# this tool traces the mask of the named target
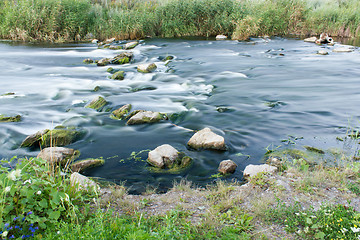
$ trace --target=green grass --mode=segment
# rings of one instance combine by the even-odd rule
[[[84,40],[87,36],[102,39],[113,37],[120,39],[137,39],[149,36],[155,37],[214,36],[218,34],[224,34],[240,40],[244,40],[251,36],[274,35],[285,35],[294,34],[298,35],[319,34],[325,31],[333,35],[360,37],[360,16],[357,12],[360,7],[360,2],[355,0],[344,1],[330,0],[325,1],[313,0],[258,0],[254,1],[246,0],[241,1],[231,0],[119,0],[112,1],[108,0],[5,0],[0,2],[0,37],[9,39],[27,41],[47,41],[56,42]]]

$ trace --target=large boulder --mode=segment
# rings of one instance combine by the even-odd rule
[[[160,121],[166,119],[166,114],[158,113],[160,112],[144,111],[139,111],[128,120],[127,124],[130,125],[140,124],[149,123],[155,123]]]
[[[110,116],[112,119],[116,119],[121,120],[125,118],[129,113],[131,110],[132,106],[131,104],[127,104],[113,111],[112,112]]]
[[[79,172],[75,172],[71,174],[70,179],[70,185],[72,186],[79,191],[95,191],[99,190],[99,187],[94,181],[83,175],[78,173]]]
[[[333,49],[333,52],[353,52],[353,49],[349,47],[341,47]]]
[[[126,50],[135,48],[139,43],[135,41],[127,43],[124,45],[124,49],[126,49]]]
[[[111,60],[110,62],[113,64],[124,64],[128,63],[132,60],[133,56],[133,54],[129,52],[124,52],[116,56],[112,59]]]
[[[217,35],[216,38],[216,40],[226,40],[227,38],[227,36],[223,35]]]
[[[107,44],[109,44],[115,41],[117,39],[115,38],[108,38],[110,39],[106,39],[105,42]]]
[[[91,108],[96,110],[97,111],[101,111],[104,107],[104,106],[108,104],[108,103],[103,97],[99,96],[95,98],[94,98],[91,102],[84,107],[88,108]]]
[[[234,173],[237,167],[237,165],[231,160],[224,160],[220,162],[219,166],[218,171],[223,174],[230,174]]]
[[[266,164],[258,165],[253,165],[251,164],[247,166],[246,167],[243,173],[245,179],[246,178],[247,178],[255,176],[259,173],[274,173],[276,172],[278,168],[277,167]]]
[[[0,115],[0,122],[17,122],[21,121],[21,116],[19,115],[13,116],[15,117],[9,116],[5,116],[1,114]]]
[[[191,158],[190,158],[186,156],[182,153],[178,152],[175,148],[168,144],[164,144],[156,148],[148,153],[148,162],[153,166],[159,168],[164,168],[168,169],[175,168],[181,168],[185,167],[191,162]]]
[[[118,71],[114,73],[110,78],[114,80],[124,80],[124,78],[125,72],[123,71]]]
[[[205,128],[195,133],[190,139],[187,144],[191,147],[195,149],[207,149],[222,150],[226,150],[226,148],[225,141],[223,137],[212,132],[210,128]]]
[[[313,36],[314,37],[305,38],[304,41],[307,42],[315,43],[317,39],[317,37]]]
[[[145,73],[149,73],[155,71],[155,70],[157,67],[155,63],[149,63],[147,64],[141,64],[137,66],[137,71],[140,72]]]
[[[72,163],[70,167],[73,172],[82,172],[87,169],[92,168],[99,166],[100,166],[104,165],[105,161],[104,159],[84,159],[86,160],[77,161],[73,163]]]
[[[84,133],[84,132],[75,128],[70,127],[68,128],[61,126],[57,126],[55,129],[51,130],[47,129],[40,131],[25,138],[26,139],[22,142],[21,147],[36,147],[65,146],[75,142],[83,137]]]
[[[70,149],[71,148],[57,147],[49,147],[42,150],[41,150],[37,157],[47,161],[48,162],[53,165],[59,165],[63,166],[68,165],[74,160],[79,157],[80,153],[78,150]]]

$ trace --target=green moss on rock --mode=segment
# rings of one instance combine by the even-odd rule
[[[70,167],[73,172],[82,172],[86,170],[87,169],[96,167],[104,165],[105,161],[106,160],[99,158],[101,159],[87,159],[79,161],[72,163]]]
[[[129,113],[131,110],[132,106],[131,104],[127,104],[123,106],[118,109],[114,110],[111,114],[110,116],[112,119],[116,119],[120,120],[125,118]]]
[[[17,115],[13,117],[9,116],[5,116],[0,114],[0,122],[17,122],[21,121],[21,116],[19,115]]]
[[[74,129],[69,128],[65,128],[63,129],[54,129],[49,131],[41,137],[40,141],[40,145],[44,147],[57,146],[65,146],[75,142],[83,137],[84,133],[84,132]]]
[[[89,108],[91,108],[96,110],[97,111],[101,111],[104,107],[104,106],[108,104],[108,103],[103,97],[99,96],[98,97],[92,100],[89,104],[84,107]]]
[[[123,71],[118,71],[114,73],[110,78],[114,80],[123,80],[124,78],[124,76],[125,72]]]

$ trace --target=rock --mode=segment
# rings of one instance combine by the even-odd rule
[[[315,43],[317,39],[316,37],[311,37],[309,38],[305,38],[304,41],[307,42]]]
[[[108,103],[103,97],[99,96],[97,97],[90,102],[90,103],[85,106],[87,108],[91,108],[96,110],[97,111],[101,111],[104,107],[104,106],[108,104]]]
[[[43,147],[58,146],[65,146],[75,142],[83,137],[84,133],[85,132],[77,130],[74,128],[66,128],[61,126],[57,126],[55,129],[47,131],[39,140],[39,145]]]
[[[118,71],[114,73],[110,78],[114,80],[123,80],[124,78],[124,73],[126,72],[122,71]]]
[[[168,144],[164,144],[156,148],[148,153],[148,161],[152,166],[160,168],[165,168],[169,169],[180,168],[186,167],[191,161],[191,158],[190,158],[186,156],[182,153],[178,152],[175,148]]]
[[[110,64],[111,59],[109,58],[104,58],[102,59],[97,62],[97,66],[105,66],[109,64]]]
[[[110,45],[109,48],[111,50],[119,50],[124,48],[120,45]]]
[[[125,50],[126,48],[126,50],[135,48],[139,43],[135,41],[127,43],[126,43],[124,47]]]
[[[117,39],[113,38],[108,38],[110,39],[106,39],[105,42],[107,44],[109,44],[115,41]]]
[[[219,166],[218,171],[223,174],[230,174],[234,173],[237,167],[237,165],[231,160],[224,160],[220,162]]]
[[[34,134],[32,134],[26,137],[23,142],[22,141],[21,147],[32,147],[36,145],[36,147],[40,147],[40,141],[43,135],[44,135],[51,130],[48,129],[44,129],[46,130],[39,131]]]
[[[99,186],[92,180],[85,176],[78,173],[79,172],[75,172],[71,174],[70,179],[70,185],[74,187],[78,190],[91,191],[95,191],[99,190]]]
[[[91,91],[96,92],[101,90],[101,87],[99,86],[95,86],[93,90]]]
[[[132,106],[131,104],[127,104],[123,106],[116,110],[115,110],[112,112],[110,117],[113,119],[118,119],[120,120],[125,118],[131,110]]]
[[[225,141],[223,137],[212,132],[210,128],[205,128],[195,133],[188,142],[187,144],[191,147],[195,149],[201,149],[201,148],[205,149],[226,150],[226,148]]]
[[[61,147],[47,147],[49,148],[44,148],[37,156],[37,158],[40,158],[47,161],[49,163],[54,165],[58,165],[62,166],[69,165],[72,161],[80,156],[80,152],[77,150]]]
[[[243,174],[245,178],[251,177],[257,175],[257,174],[262,172],[267,173],[274,173],[277,171],[277,167],[268,165],[269,164],[255,165],[249,164],[251,165],[246,166],[245,170],[244,170]]]
[[[19,115],[17,115],[13,117],[9,116],[5,116],[0,114],[0,122],[17,122],[21,121],[21,116]]]
[[[328,55],[329,53],[325,50],[319,50],[319,52],[318,50],[316,54],[319,55]]]
[[[155,63],[149,63],[147,64],[141,64],[137,66],[137,70],[138,72],[147,73],[153,72],[157,67]]]
[[[133,54],[128,52],[123,52],[125,53],[122,53],[114,57],[111,61],[112,64],[125,64],[130,62],[133,57]]]
[[[158,112],[146,111],[140,111],[137,113],[128,120],[127,124],[130,125],[140,124],[149,123],[155,123],[160,121],[166,119],[166,115]]]
[[[283,169],[284,167],[282,159],[276,156],[271,156],[267,159],[266,163],[269,165],[276,167],[280,169]]]
[[[333,49],[333,52],[353,52],[353,49],[352,49],[348,47],[341,47]]]
[[[320,36],[320,38],[315,41],[315,43],[320,44],[333,44],[334,42],[332,38],[327,35],[329,34],[325,33],[321,33]]]
[[[94,61],[92,59],[88,58],[86,59],[85,60],[84,58],[83,63],[88,64],[94,63]]]
[[[227,38],[227,36],[223,35],[217,35],[216,38],[216,40],[226,40]]]
[[[1,95],[0,96],[12,96],[16,94],[12,92],[8,92],[10,93],[6,93]]]
[[[164,62],[171,60],[175,59],[174,58],[174,56],[168,55],[166,56],[159,56],[158,59]]]
[[[87,169],[95,167],[104,165],[105,161],[104,159],[86,159],[84,160],[83,160],[72,163],[70,167],[73,172],[82,172]]]
[[[93,44],[97,44],[98,43],[98,39],[94,39],[90,42]]]

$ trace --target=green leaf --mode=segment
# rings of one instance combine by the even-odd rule
[[[46,199],[42,199],[39,203],[39,207],[40,206],[43,208],[47,208],[48,207],[48,203]]]
[[[324,239],[325,235],[325,233],[323,232],[318,232],[313,236],[317,239]]]
[[[56,220],[60,217],[60,211],[54,211],[49,214],[49,218]]]
[[[306,223],[310,225],[312,224],[312,220],[310,218],[306,218]]]

